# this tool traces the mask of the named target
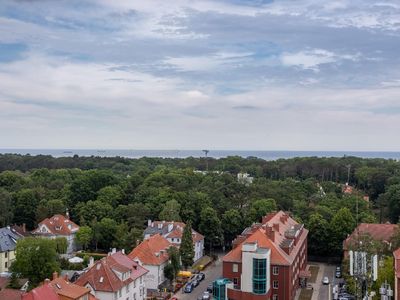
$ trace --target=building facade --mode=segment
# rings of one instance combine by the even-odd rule
[[[129,258],[124,254],[120,252],[115,252],[91,265],[90,265],[88,270],[77,279],[76,284],[87,288],[91,291],[90,294],[101,300],[142,300],[146,299],[145,275],[149,272],[147,270]]]
[[[164,269],[167,264],[169,259],[168,250],[172,245],[169,241],[159,234],[157,234],[150,237],[142,242],[129,253],[129,258],[141,265],[149,271],[146,276],[145,280],[146,288],[150,290],[157,290],[161,284],[165,282]]]
[[[79,230],[79,226],[70,220],[68,216],[66,217],[62,215],[54,215],[53,217],[45,219],[38,224],[38,228],[31,232],[33,235],[47,238],[54,239],[58,237],[62,237],[66,238],[68,244],[67,251],[67,255],[77,250],[75,239],[76,234]]]
[[[293,300],[297,290],[300,285],[305,282],[310,275],[307,269],[307,238],[308,232],[301,223],[300,225],[288,215],[282,211],[268,214],[264,217],[262,223],[258,223],[244,230],[233,242],[233,248],[223,259],[223,277],[230,280],[233,284],[233,288],[227,288],[227,292],[226,299],[237,300],[270,300]]]
[[[24,237],[10,227],[5,227],[0,229],[0,273],[8,272],[11,265],[15,259],[15,250],[17,242],[20,238]]]
[[[144,239],[147,239],[155,234],[159,234],[166,238],[170,243],[179,248],[182,241],[183,230],[186,224],[182,222],[178,222],[158,221],[154,221],[148,220],[148,226],[144,232]],[[195,254],[194,261],[196,261],[202,257],[203,257],[204,247],[204,236],[192,229],[192,234],[194,250]]]

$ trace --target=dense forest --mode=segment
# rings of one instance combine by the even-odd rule
[[[309,253],[316,255],[341,255],[342,240],[355,228],[357,222],[397,222],[400,214],[400,163],[394,160],[374,159],[363,159],[354,157],[326,158],[315,157],[268,161],[253,157],[199,158],[174,159],[170,158],[142,158],[138,159],[89,157],[62,157],[19,155],[0,155],[0,226],[25,223],[28,229],[32,229],[43,219],[57,213],[65,214],[67,209],[73,221],[83,227],[77,239],[84,248],[107,251],[112,247],[125,248],[129,252],[141,238],[148,219],[180,220],[191,223],[193,228],[206,236],[206,247],[229,247],[231,242],[245,227],[257,222],[268,212],[279,209],[287,211],[310,230],[309,239]],[[252,184],[239,181],[236,175],[240,172],[248,173],[255,178]],[[346,182],[355,188],[352,193],[342,193]],[[209,171],[201,173],[194,170]],[[364,196],[370,197],[368,202]]]

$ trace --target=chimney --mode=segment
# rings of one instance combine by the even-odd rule
[[[274,223],[273,226],[274,230],[277,232],[279,232],[279,223]]]
[[[89,268],[93,266],[94,264],[94,258],[92,257],[89,258],[89,262],[88,266]]]
[[[66,218],[69,219],[70,217],[69,212],[67,207],[66,212]]]
[[[57,272],[53,272],[52,276],[52,280],[54,280],[58,278],[58,273]]]
[[[149,218],[147,222],[148,223],[148,227],[153,227],[153,226],[152,222]]]
[[[125,254],[125,249],[123,249],[121,250],[122,254],[126,255]]]
[[[173,228],[174,224],[173,226],[173,223],[169,223],[168,226],[168,232],[171,232]]]
[[[273,228],[273,227],[268,226],[267,228],[266,226],[266,234],[269,239],[273,242],[275,242],[275,232]]]
[[[25,234],[26,230],[26,223],[23,223],[22,226],[22,230]]]
[[[50,283],[50,279],[46,278],[44,281],[44,284],[49,284]]]
[[[111,254],[115,254],[117,252],[116,249],[117,248],[112,248]]]

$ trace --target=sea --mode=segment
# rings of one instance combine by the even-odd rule
[[[110,157],[118,157],[133,158],[150,157],[173,158],[202,157],[206,156],[204,150],[156,150],[108,149],[0,149],[0,154],[9,154],[9,153],[25,155],[29,154],[33,156],[40,155],[49,155],[55,157],[71,157],[75,155],[89,157],[89,156]],[[335,157],[354,156],[364,158],[378,158],[400,160],[400,152],[358,151],[282,151],[230,150],[213,150],[209,149],[207,155],[208,157],[217,158],[222,158],[230,156],[251,157],[255,157],[267,160],[285,159],[299,157]]]

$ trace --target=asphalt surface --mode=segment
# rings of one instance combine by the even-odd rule
[[[175,295],[178,299],[183,300],[196,300],[202,296],[203,292],[207,290],[207,286],[215,280],[222,277],[222,264],[221,257],[219,257],[219,259],[213,264],[207,267],[203,272],[204,274],[205,272],[205,279],[202,281],[200,283],[197,287],[193,289],[192,293],[183,293],[183,289],[176,294]]]
[[[323,285],[322,282],[316,283],[321,285],[319,290],[318,299],[325,300],[332,299],[332,295],[328,295],[333,292],[332,291],[332,287],[336,284],[337,284],[338,280],[335,276],[336,265],[325,265],[322,278],[326,276],[329,278],[330,285]]]

